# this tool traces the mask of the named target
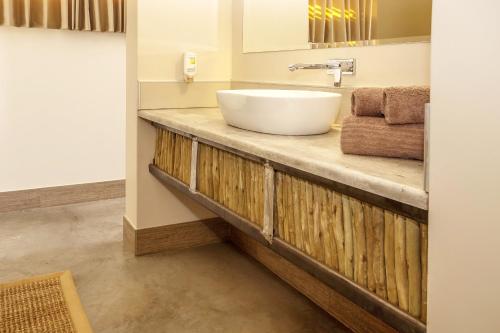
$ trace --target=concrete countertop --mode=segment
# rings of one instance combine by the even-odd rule
[[[333,126],[331,131],[326,134],[310,136],[283,136],[263,134],[244,130],[229,126],[225,123],[219,110],[215,108],[142,110],[138,117],[157,123],[245,152],[313,174],[422,209],[428,210],[428,195],[424,190],[424,162],[409,160],[349,155],[342,154],[340,147],[340,127]]]

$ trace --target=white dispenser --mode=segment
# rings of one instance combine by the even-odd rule
[[[197,57],[196,53],[192,52],[187,52],[185,53],[184,54],[184,74],[185,82],[190,83],[194,82],[194,77],[197,73]]]

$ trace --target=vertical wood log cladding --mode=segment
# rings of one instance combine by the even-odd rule
[[[154,165],[174,177],[186,184],[189,185],[190,181],[191,165],[191,149],[192,141],[191,139],[175,133],[159,128],[157,128],[156,145],[154,160]]]
[[[199,148],[197,176],[197,190],[201,193],[226,207],[242,217],[259,226],[263,226],[264,212],[264,166],[260,164],[223,150],[200,143]]]
[[[277,171],[276,176],[276,236],[285,241],[383,299],[393,304],[421,321],[426,322],[427,226],[389,211],[336,192],[326,187]]]

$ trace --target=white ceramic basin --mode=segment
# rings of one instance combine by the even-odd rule
[[[336,93],[313,91],[287,90],[222,90],[217,92],[218,102],[225,121],[230,125],[248,130],[271,134],[290,135],[306,135],[319,134],[328,132],[339,111],[341,95]]]

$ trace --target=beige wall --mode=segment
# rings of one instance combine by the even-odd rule
[[[231,0],[148,0],[139,2],[138,13],[139,17],[138,34],[138,79],[142,80],[183,81],[183,60],[182,56],[185,51],[195,51],[198,55],[198,74],[195,80],[200,81],[229,81],[231,76]]]
[[[0,30],[0,154],[2,161],[0,165],[0,192],[116,180],[125,178],[125,35],[117,33],[104,33],[6,27],[2,26]]]
[[[254,52],[278,50],[288,50],[309,49],[308,38],[309,34],[308,11],[308,0],[244,0],[243,19],[243,52]]]
[[[498,83],[500,79],[500,24],[497,15],[500,10],[500,3],[482,0],[474,2],[474,8],[481,8],[479,15],[471,15],[471,2],[463,0],[451,1],[435,0],[433,9],[432,82],[432,94],[430,158],[429,282],[429,333],[465,333],[476,332],[487,333],[500,332],[500,213],[500,171],[500,100],[498,96]],[[467,69],[472,59],[480,61],[484,66],[481,70]],[[459,41],[474,41],[469,43]]]
[[[230,81],[231,63],[231,0],[183,0],[153,0],[143,1],[129,0],[128,12],[127,49],[129,75],[128,79],[127,124],[127,199],[126,216],[135,227],[139,229],[191,221],[212,217],[212,214],[186,197],[164,186],[149,174],[148,166],[153,156],[155,129],[148,123],[137,118],[138,100],[138,81],[160,82],[159,89],[165,98],[155,96],[155,100],[150,103],[141,99],[142,105],[159,105],[163,107],[188,105],[179,100],[202,95],[199,91],[205,84],[184,85],[180,83],[181,88],[172,87],[173,82],[183,81],[182,56],[185,51],[193,51],[198,53],[198,74],[194,81],[200,82],[209,81]],[[198,104],[188,106],[213,106],[213,98],[197,100]],[[153,89],[159,88],[153,84]],[[145,99],[147,94],[142,94]]]
[[[252,53],[242,54],[242,28],[243,0],[233,0],[233,56],[232,77],[233,81],[245,81],[302,84],[306,85],[333,86],[332,78],[323,71],[316,70],[289,72],[287,66],[292,63],[303,62],[322,63],[331,58],[342,58],[353,57],[357,59],[357,76],[344,78],[344,86],[378,86],[401,85],[424,85],[429,84],[430,50],[430,43],[420,43],[364,47],[274,52]]]

